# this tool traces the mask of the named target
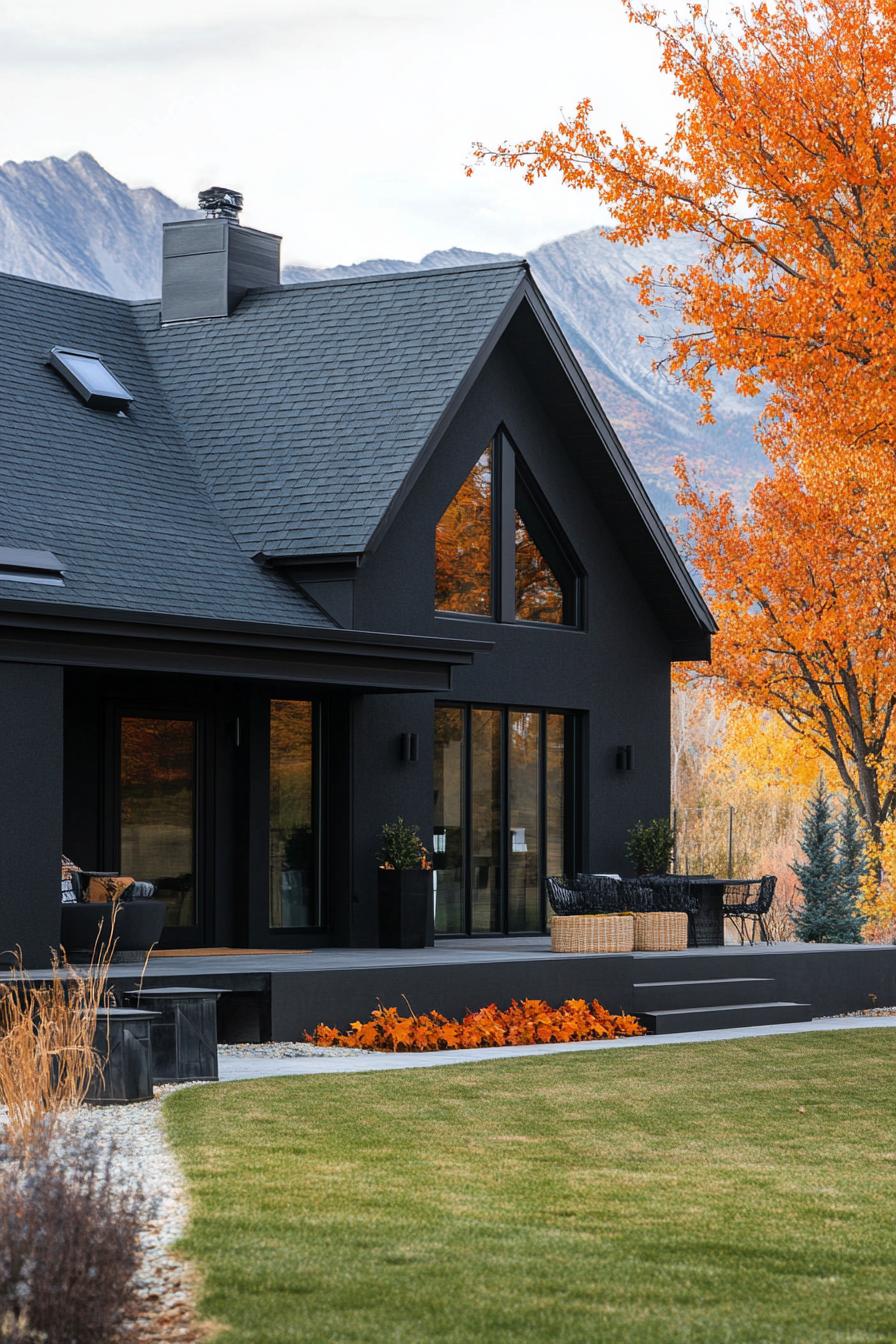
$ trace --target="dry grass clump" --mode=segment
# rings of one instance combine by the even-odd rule
[[[35,984],[23,966],[21,952],[17,949],[13,980],[0,985],[0,1105],[6,1108],[6,1142],[26,1153],[60,1113],[81,1105],[96,1071],[104,1066],[94,1047],[98,1011],[109,1005],[108,974],[115,945],[113,915],[108,942],[97,939],[89,966],[74,969],[63,955],[53,957],[53,978],[46,985]]]

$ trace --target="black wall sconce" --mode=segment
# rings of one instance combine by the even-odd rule
[[[617,746],[616,753],[616,768],[620,771],[631,771],[633,768],[633,749],[631,745]]]
[[[415,732],[403,732],[400,737],[400,759],[405,763],[416,763],[419,758],[419,735]]]

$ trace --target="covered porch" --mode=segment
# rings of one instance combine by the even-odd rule
[[[167,911],[162,947],[320,947],[375,943],[375,866],[372,860],[382,822],[400,813],[426,827],[432,798],[422,784],[430,757],[433,694],[450,690],[453,670],[488,644],[327,628],[290,632],[242,622],[206,624],[36,612],[34,604],[5,613],[0,652],[0,732],[8,763],[0,781],[0,950],[21,946],[27,965],[40,967],[60,940],[60,855],[84,869],[118,873],[154,883]],[[420,760],[408,760],[402,744],[410,732],[424,744]]]

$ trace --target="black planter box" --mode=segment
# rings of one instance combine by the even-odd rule
[[[434,946],[433,884],[432,871],[417,868],[400,870],[379,868],[378,875],[379,922],[380,945],[384,947],[397,947],[408,948]]]
[[[120,1104],[150,1100],[153,1096],[152,1058],[150,1028],[156,1014],[134,1008],[103,1008],[98,1011],[94,1044],[102,1066],[94,1075],[85,1099],[88,1103],[97,1105]]]
[[[224,989],[174,986],[161,988],[148,987],[125,994],[125,1002],[131,1006],[150,1010],[155,1016],[151,1026],[153,1080],[157,1083],[196,1081],[216,1081],[218,1076],[217,1031],[217,1002]]]

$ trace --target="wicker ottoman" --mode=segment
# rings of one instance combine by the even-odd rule
[[[682,912],[648,912],[633,914],[634,932],[634,951],[671,951],[686,950],[688,943],[688,915]]]
[[[582,915],[560,916],[554,915],[551,924],[551,935],[552,951],[564,953],[591,953],[632,952],[634,944],[633,915]]]

